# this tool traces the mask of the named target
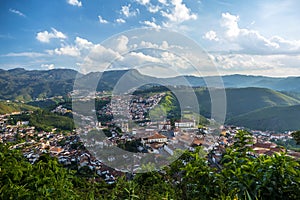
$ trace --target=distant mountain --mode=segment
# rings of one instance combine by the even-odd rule
[[[49,97],[63,95],[67,94],[67,92],[71,91],[73,87],[73,83],[77,73],[75,70],[67,69],[59,69],[43,71],[36,70],[30,71],[20,68],[16,69],[8,70],[1,70],[0,75],[0,99],[22,100],[26,101],[37,98],[45,97]]]
[[[27,101],[38,98],[57,96],[62,96],[73,90],[74,82],[76,78],[77,88],[84,89],[91,89],[92,85],[96,85],[97,91],[108,90],[112,90],[121,78],[123,85],[126,81],[127,86],[136,86],[147,83],[150,85],[189,85],[195,87],[206,87],[208,82],[213,85],[216,81],[220,80],[219,77],[208,77],[182,76],[170,78],[157,78],[144,75],[135,70],[125,70],[107,71],[103,73],[97,72],[92,72],[85,75],[81,74],[74,70],[68,69],[38,70],[26,70],[22,68],[15,68],[17,69],[5,70],[0,70],[0,99],[8,99],[13,100],[15,99]],[[282,91],[295,97],[299,97],[300,91],[300,77],[274,78],[259,76],[231,75],[222,77],[225,88],[240,88],[253,87],[266,88],[279,91]],[[100,75],[101,76],[100,83],[99,81]]]
[[[233,118],[227,121],[227,124],[232,124],[242,126],[253,129],[262,130],[287,131],[286,130],[300,130],[300,125],[299,121],[300,117],[300,105],[295,105],[293,106],[288,106],[270,107],[259,109]]]
[[[229,75],[227,76],[222,76],[223,83],[225,88],[238,88],[255,87],[272,89],[272,90],[288,92],[300,93],[300,77],[275,78],[271,77],[258,76],[236,75]],[[214,82],[219,78],[214,76],[202,78],[203,77],[185,76],[186,80],[192,85],[190,86],[198,87],[207,86],[205,81],[213,83]],[[176,81],[176,77],[171,80]]]

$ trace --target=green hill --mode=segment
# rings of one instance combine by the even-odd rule
[[[227,119],[259,109],[267,107],[282,106],[289,106],[296,105],[300,104],[300,101],[294,98],[279,92],[268,89],[262,88],[226,88],[227,112]],[[207,117],[210,117],[210,113],[211,103],[210,95],[208,89],[204,88],[196,89],[196,93],[198,100],[201,114]]]
[[[228,109],[227,116],[234,116],[246,113],[258,109],[265,107],[276,106],[288,106],[300,104],[300,101],[279,92],[268,89],[260,88],[239,88],[235,89],[226,89],[227,101],[227,107]]]
[[[33,111],[39,109],[37,108],[36,107],[25,104],[12,102],[8,102],[0,101],[0,114],[5,114],[14,112],[23,111]]]
[[[300,105],[296,105],[294,106],[286,106],[270,107],[257,110],[238,116],[231,119],[227,121],[227,124],[232,124],[249,128],[253,129],[264,130],[284,131],[289,130],[300,130],[300,121],[299,123],[300,115]]]

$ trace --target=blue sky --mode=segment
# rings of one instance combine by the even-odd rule
[[[91,55],[98,56],[98,62],[104,62],[99,57],[114,58],[117,54],[122,65],[131,65],[141,64],[146,60],[149,66],[146,70],[151,71],[150,62],[159,75],[164,72],[163,68],[156,68],[155,63],[169,62],[171,67],[180,68],[172,63],[186,64],[177,60],[169,49],[177,44],[174,38],[160,39],[149,42],[142,40],[137,44],[133,44],[131,39],[124,31],[140,28],[150,27],[157,31],[161,29],[175,31],[198,43],[208,54],[220,74],[247,74],[271,76],[300,76],[300,11],[300,2],[296,0],[254,0],[250,1],[228,0],[132,0],[125,1],[115,0],[59,0],[49,1],[29,0],[25,1],[17,0],[1,0],[0,5],[0,46],[0,68],[7,69],[18,67],[23,67],[27,69],[36,69],[71,68],[84,72],[93,71],[80,69],[91,59]],[[166,52],[159,55],[145,51],[138,51],[128,46],[140,46],[143,42],[143,47],[157,48]],[[205,75],[213,75],[217,73],[215,69],[206,68]],[[185,67],[181,66],[182,70],[176,71],[189,74]],[[127,51],[126,57],[120,53]],[[182,57],[188,54],[182,53]]]

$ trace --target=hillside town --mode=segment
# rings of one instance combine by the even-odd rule
[[[207,159],[214,166],[218,166],[226,147],[234,143],[234,137],[237,131],[245,129],[243,127],[229,126],[210,127],[197,124],[195,120],[180,120],[173,123],[169,120],[165,120],[152,122],[148,122],[142,126],[129,127],[128,122],[122,120],[121,127],[98,123],[85,129],[78,128],[77,130],[69,131],[59,131],[55,129],[49,132],[43,131],[37,131],[35,127],[30,125],[30,121],[19,121],[15,124],[11,124],[11,119],[18,115],[23,114],[20,112],[5,114],[0,116],[0,142],[13,144],[10,148],[21,150],[30,163],[35,163],[41,154],[48,153],[52,156],[56,157],[61,164],[72,169],[94,172],[108,183],[114,183],[116,177],[128,172],[133,173],[137,173],[143,169],[143,158],[149,155],[153,155],[155,159],[152,161],[161,164],[166,164],[165,158],[172,157],[178,149],[194,151],[195,147],[202,146],[204,151],[207,152]],[[300,153],[295,151],[288,150],[274,143],[279,140],[284,141],[292,139],[291,132],[280,133],[276,133],[269,131],[264,131],[248,130],[252,133],[253,143],[252,147],[254,156],[263,155],[271,155],[285,151],[288,155],[300,159]],[[147,112],[157,104],[163,96],[163,94],[159,94],[145,99],[139,98],[133,99],[129,105],[131,118],[136,120],[145,119]],[[112,153],[107,155],[98,152],[103,152],[112,147],[123,149],[126,153],[118,155]],[[111,106],[108,105],[98,112],[104,112],[110,114],[112,111]],[[61,106],[59,106],[52,111],[57,112],[71,112]],[[119,163],[117,169],[113,163],[122,156],[123,162]],[[133,163],[130,153],[135,152],[137,155]]]

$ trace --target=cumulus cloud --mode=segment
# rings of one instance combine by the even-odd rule
[[[55,68],[55,65],[53,64],[41,64],[41,68],[45,68],[51,70]]]
[[[229,13],[222,13],[221,27],[224,27],[223,39],[229,43],[237,44],[238,49],[234,49],[244,53],[259,54],[268,54],[289,53],[293,53],[297,52],[300,53],[300,41],[290,41],[285,39],[278,36],[274,36],[270,38],[268,38],[259,33],[258,31],[245,28],[240,28],[238,23],[240,19],[239,16],[233,15]]]
[[[126,17],[129,17],[136,16],[139,11],[138,9],[135,10],[131,9],[131,4],[129,4],[125,6],[122,6],[121,13],[122,14]]]
[[[82,7],[82,2],[77,0],[67,0],[67,3],[74,6]]]
[[[80,49],[89,49],[93,47],[93,43],[83,38],[77,37],[76,36],[75,42],[76,46]]]
[[[156,13],[162,9],[160,6],[156,5],[149,4],[149,6],[147,6],[147,10],[151,13]]]
[[[26,17],[26,15],[20,11],[15,9],[10,8],[9,10],[10,12],[18,15],[22,17]]]
[[[197,19],[197,15],[191,12],[192,11],[188,8],[186,6],[182,1],[183,0],[171,0],[172,7],[170,11],[162,11],[162,16],[163,16],[170,20],[170,22],[177,23],[181,23],[185,21],[191,20],[195,20]]]
[[[156,24],[155,21],[149,21],[147,20],[142,22],[140,22],[148,27],[155,28],[156,29],[160,29],[161,27],[161,26]]]
[[[120,65],[129,68],[133,68],[138,67],[142,65],[144,65],[156,63],[161,63],[161,61],[159,58],[151,56],[152,55],[147,55],[141,52],[130,52],[127,56],[120,60]]]
[[[48,54],[53,55],[62,55],[66,56],[79,57],[88,53],[95,45],[91,42],[85,39],[80,37],[76,37],[73,45],[62,45],[62,47],[54,49],[55,50],[47,50]]]
[[[111,42],[111,48],[116,51],[120,53],[122,53],[128,50],[128,42],[129,40],[127,36],[123,35],[120,36]]]
[[[115,21],[120,24],[122,23],[126,23],[126,21],[124,19],[120,18],[116,19]]]
[[[101,17],[103,16],[101,16],[99,14],[98,18],[100,23],[103,24],[107,24],[109,22]]]
[[[223,74],[230,74],[234,73],[247,74],[269,76],[294,76],[300,73],[299,62],[300,64],[300,55],[260,55],[238,54],[233,54],[225,55],[220,54],[216,55],[209,55],[218,67],[219,71]]]
[[[167,0],[158,0],[158,2],[164,5],[167,5]]]
[[[135,0],[136,2],[142,5],[145,5],[150,3],[150,0]]]
[[[300,65],[300,40],[290,40],[277,36],[266,37],[259,32],[259,31],[248,28],[244,28],[240,26],[239,21],[242,20],[239,16],[228,13],[223,13],[220,22],[221,29],[216,33],[209,31],[202,37],[213,42],[218,41],[218,48],[221,53],[217,53],[212,50],[210,57],[218,67],[221,73],[226,74],[230,74],[234,73],[273,76],[292,76],[300,73],[299,63]],[[213,39],[218,37],[218,40]]]
[[[237,37],[239,35],[240,31],[239,27],[238,26],[239,16],[232,15],[229,13],[222,13],[222,17],[221,26],[225,27],[226,29],[226,35],[228,38]]]
[[[83,63],[80,64],[81,68],[80,69],[81,72],[86,73],[93,71],[105,71],[110,65],[114,60],[121,57],[119,53],[109,48],[107,48],[99,44],[95,45],[94,45],[90,50],[88,54],[84,59]]]
[[[80,52],[79,49],[74,46],[63,46],[65,47],[58,48],[57,47],[54,51],[55,54],[60,55],[64,55],[76,57],[76,56],[80,56]]]
[[[157,13],[160,9],[161,11],[162,7],[158,5],[155,5],[150,2],[150,0],[136,0],[134,1],[141,5],[145,6],[147,10],[151,13]]]
[[[45,43],[49,43],[50,41],[50,39],[65,39],[68,37],[63,33],[61,32],[56,30],[55,28],[51,28],[52,31],[50,32],[46,31],[40,32],[37,33],[36,38],[39,41]]]
[[[219,40],[217,36],[216,32],[211,30],[212,31],[208,31],[203,37],[205,39],[217,41]]]

